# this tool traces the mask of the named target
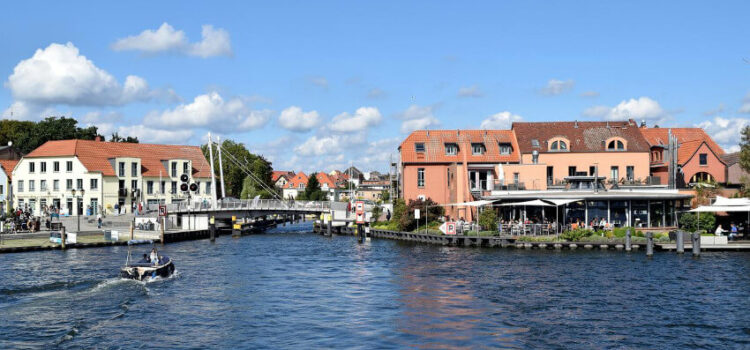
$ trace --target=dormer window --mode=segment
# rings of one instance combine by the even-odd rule
[[[538,148],[540,145],[539,140],[537,139],[532,139],[531,141],[532,147]]]
[[[486,152],[486,148],[484,144],[482,143],[473,143],[471,144],[472,148],[472,154],[475,155],[482,155]]]
[[[499,143],[499,150],[501,155],[510,155],[512,152],[512,145],[509,143]]]
[[[424,153],[425,151],[425,144],[423,143],[415,143],[415,151],[418,153]]]
[[[560,139],[562,138],[558,139],[554,139],[550,140],[549,147],[549,151],[556,152],[564,152],[568,151],[568,143],[566,139]]]
[[[447,143],[443,146],[445,146],[445,154],[448,155],[457,155],[458,149],[458,145],[454,143]]]
[[[624,140],[617,138],[613,139],[611,139],[607,141],[607,151],[625,151],[626,149],[626,144]]]

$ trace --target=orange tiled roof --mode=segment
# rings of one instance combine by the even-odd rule
[[[169,170],[164,167],[162,161],[174,159],[183,159],[190,160],[193,166],[192,173],[194,177],[206,178],[211,176],[210,166],[199,146],[146,144],[123,143],[82,140],[62,140],[58,141],[48,141],[24,157],[26,158],[49,157],[76,156],[89,172],[100,172],[105,176],[116,176],[115,170],[108,159],[123,157],[141,158],[142,176],[157,177],[161,174],[166,176]]]
[[[464,162],[464,152],[466,152],[466,161],[477,163],[520,162],[520,156],[517,143],[513,131],[509,130],[420,130],[412,132],[399,146],[401,154],[401,161],[405,163],[415,163],[430,162],[443,163]],[[471,151],[471,143],[484,143],[486,150],[483,155],[474,155]],[[458,143],[458,153],[454,155],[446,155],[444,143]],[[500,155],[499,143],[510,143],[513,151],[508,155]],[[425,143],[425,152],[416,153],[415,143]]]
[[[308,181],[308,176],[303,172],[299,172],[289,179],[287,184],[285,184],[283,188],[293,188],[297,189],[299,188],[299,184],[304,184],[302,185],[306,186]]]
[[[0,159],[0,164],[5,172],[9,180],[11,179],[12,173],[12,172],[19,161],[20,160],[6,160],[2,159],[1,161]]]
[[[639,128],[644,137],[651,146],[659,146],[668,144],[668,134],[670,129],[676,137],[679,144],[678,153],[678,164],[685,164],[701,145],[705,142],[710,149],[720,158],[725,154],[722,148],[701,128]]]
[[[336,186],[334,182],[329,175],[323,172],[318,172],[317,174],[316,172],[316,177],[321,187],[325,184],[327,184],[329,188],[335,188]]]
[[[531,153],[535,150],[541,153],[549,153],[547,141],[556,137],[563,137],[569,140],[568,150],[573,153],[598,152],[606,152],[605,142],[612,137],[619,137],[627,141],[627,152],[649,152],[649,145],[635,124],[629,121],[589,122],[573,122],[513,122],[512,129],[515,133],[521,152],[525,154]],[[535,144],[533,140],[538,140]]]
[[[283,176],[287,178],[287,180],[293,176],[294,176],[295,173],[292,171],[272,171],[272,181],[275,182],[281,177]]]

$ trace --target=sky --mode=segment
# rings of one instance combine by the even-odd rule
[[[636,120],[663,127],[704,127],[726,151],[737,151],[742,126],[750,124],[750,1],[621,1],[513,1],[250,2],[191,1],[59,2],[16,1],[4,4],[0,62],[0,111],[5,119],[38,120],[51,115],[77,118],[81,125],[97,125],[103,135],[137,136],[143,143],[204,144],[209,136],[235,140],[271,160],[276,170],[330,171],[354,165],[364,170],[387,171],[389,162],[398,158],[397,145],[414,129],[509,128],[513,121]]]

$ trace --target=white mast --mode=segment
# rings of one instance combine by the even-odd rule
[[[218,154],[219,160],[219,167],[221,186],[222,198],[226,197],[225,187],[225,183],[224,179],[222,161],[222,145],[220,141],[220,139],[217,135]]]
[[[217,205],[216,183],[215,179],[214,170],[214,166],[212,146],[211,135],[209,131],[208,136],[208,143],[210,160],[211,176],[211,185],[212,205],[211,209],[216,209]]]

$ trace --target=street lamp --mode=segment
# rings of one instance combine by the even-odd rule
[[[80,205],[82,211],[82,202],[85,192],[84,188],[79,190],[80,196],[76,197],[76,191],[75,189],[71,189],[72,198],[73,197],[77,199],[76,206]],[[80,232],[80,217],[82,213],[79,211],[77,214],[78,219],[77,226],[77,232]]]

